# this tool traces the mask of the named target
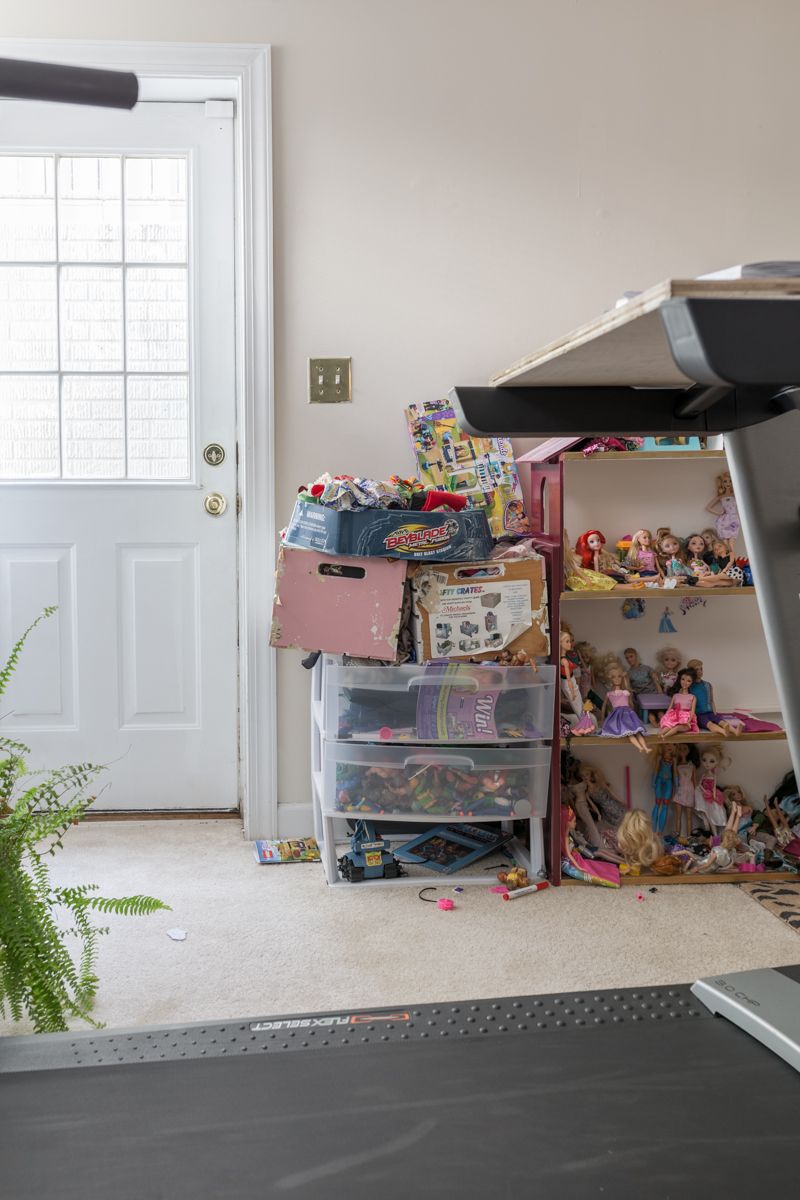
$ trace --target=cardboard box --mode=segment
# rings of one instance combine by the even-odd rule
[[[531,658],[547,655],[550,647],[546,583],[543,558],[508,560],[491,560],[481,563],[445,564],[412,568],[411,576],[414,637],[418,660],[447,659],[494,659],[503,649],[513,653],[524,649]]]
[[[285,544],[336,555],[401,558],[407,560],[449,561],[458,562],[485,559],[491,551],[493,543],[486,515],[483,511],[472,510],[456,513],[445,511],[426,513],[410,510],[385,510],[338,511],[321,505],[298,500],[283,538]]]
[[[270,641],[274,647],[325,651],[394,662],[397,657],[398,633],[407,568],[405,562],[374,558],[340,558],[281,545],[278,559]]]

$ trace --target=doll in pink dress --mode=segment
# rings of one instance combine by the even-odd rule
[[[717,744],[703,747],[700,758],[700,767],[695,794],[695,807],[707,823],[713,834],[719,835],[727,824],[728,816],[724,801],[724,795],[717,785],[717,772],[723,760],[722,750]]]
[[[673,798],[676,816],[676,824],[675,833],[678,838],[683,837],[684,815],[685,817],[686,831],[685,835],[687,840],[691,833],[692,814],[695,806],[695,799],[696,777],[695,766],[691,759],[693,749],[688,743],[680,743],[675,746],[677,784]]]
[[[647,746],[643,735],[647,730],[633,707],[633,696],[621,665],[612,662],[607,668],[606,681],[608,689],[601,713],[602,727],[600,732],[602,737],[619,738],[626,738],[639,750],[644,753],[651,753],[651,748]]]
[[[679,670],[677,679],[670,690],[671,700],[670,706],[662,716],[660,720],[661,731],[659,736],[663,739],[677,733],[698,733],[699,729],[696,714],[697,699],[689,690],[696,681],[696,675],[693,669],[685,667]]]
[[[640,529],[632,536],[626,560],[627,566],[644,577],[656,577],[659,582],[663,582],[663,572],[658,560],[651,531],[644,529]]]

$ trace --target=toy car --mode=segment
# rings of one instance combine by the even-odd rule
[[[351,849],[338,859],[338,869],[343,878],[349,882],[360,882],[368,879],[385,878],[396,878],[405,873],[403,869],[388,849],[388,842],[378,835],[371,821],[359,820],[356,824],[351,840]]]

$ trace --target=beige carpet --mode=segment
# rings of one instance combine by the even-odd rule
[[[404,1004],[542,992],[685,982],[704,974],[800,961],[798,935],[734,886],[667,886],[637,902],[635,889],[563,888],[505,903],[484,888],[467,888],[449,913],[419,900],[415,889],[329,890],[319,865],[258,866],[237,822],[171,822],[93,823],[71,830],[53,866],[54,877],[64,882],[97,882],[108,896],[142,892],[158,895],[174,908],[150,918],[110,918],[111,932],[103,941],[96,1016],[112,1028],[365,1006]],[[185,942],[171,941],[166,930],[178,926],[188,931]],[[0,1023],[0,1032],[29,1032],[24,1028]]]
[[[766,880],[742,885],[743,892],[759,903],[774,916],[785,922],[787,926],[800,933],[800,884],[788,882],[770,882]]]

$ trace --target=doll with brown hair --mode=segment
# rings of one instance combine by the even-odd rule
[[[681,667],[678,672],[676,681],[668,692],[671,698],[669,707],[660,718],[661,731],[659,735],[662,740],[677,733],[699,733],[696,711],[697,699],[691,693],[690,689],[696,678],[695,672],[689,667]]]
[[[643,577],[654,577],[663,582],[663,572],[658,560],[651,531],[646,529],[639,529],[633,534],[626,559],[627,566]]]
[[[688,585],[694,584],[694,577],[687,561],[684,546],[680,539],[667,527],[662,527],[657,530],[655,544],[660,566],[666,578],[675,578],[684,582]]]
[[[659,649],[655,656],[658,666],[658,677],[662,691],[668,692],[677,680],[677,673],[683,661],[681,652],[673,646],[667,646]]]
[[[562,620],[560,624],[560,690],[562,710],[573,713],[577,718],[583,714],[583,699],[577,679],[581,672],[581,662],[575,651],[573,633],[568,624]]]
[[[736,585],[738,581],[729,573],[714,571],[709,561],[709,554],[704,535],[692,532],[686,540],[686,561],[692,577],[696,585],[702,587],[731,587]]]
[[[643,735],[647,730],[633,707],[632,693],[622,666],[617,662],[611,662],[606,666],[605,679],[608,690],[600,716],[602,724],[600,735],[604,737],[617,738],[626,738],[641,752],[646,754],[650,752]]]
[[[700,760],[695,793],[695,807],[713,834],[720,834],[727,824],[728,816],[725,807],[723,794],[717,783],[717,773],[725,760],[720,745],[713,744],[700,747]]]
[[[729,542],[732,547],[741,529],[731,476],[729,471],[724,471],[716,479],[716,495],[706,507],[706,511],[718,516],[715,525],[717,536]]]
[[[693,759],[697,757],[696,748],[688,743],[678,743],[674,747],[676,757],[675,770],[677,784],[673,798],[673,804],[675,812],[675,834],[679,839],[684,837],[688,839],[691,833],[693,812],[695,807],[696,765]],[[683,832],[684,818],[686,827],[685,836]]]

